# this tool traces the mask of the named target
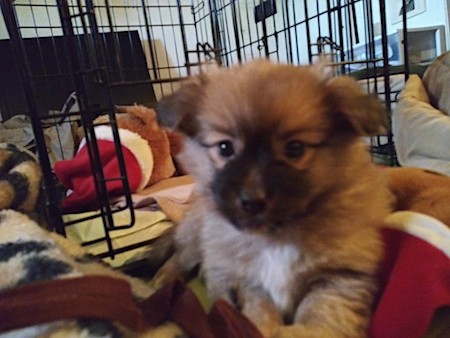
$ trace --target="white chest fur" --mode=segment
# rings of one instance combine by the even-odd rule
[[[231,284],[236,278],[239,282],[248,283],[262,288],[269,294],[276,305],[282,310],[287,311],[291,308],[293,299],[292,292],[294,280],[301,269],[302,264],[300,264],[301,256],[299,249],[292,245],[275,244],[262,236],[240,232],[230,225],[223,223],[216,227],[210,227],[203,233],[204,247],[204,263],[207,268],[216,272],[220,269],[221,281],[228,280]]]
[[[292,280],[298,268],[299,253],[296,247],[285,245],[287,246],[269,246],[264,249],[255,263],[256,263],[255,267],[259,281],[264,288],[271,295],[274,302],[281,308],[285,309],[290,307],[292,299],[291,292],[292,284]]]

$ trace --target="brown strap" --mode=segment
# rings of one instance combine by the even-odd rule
[[[145,300],[138,304],[134,301],[129,284],[123,280],[105,276],[86,276],[75,278],[43,281],[16,287],[12,289],[0,291],[0,333],[12,330],[59,320],[86,318],[96,318],[118,322],[134,331],[138,332],[146,328],[153,327],[167,320],[175,322],[192,338],[262,338],[262,336],[252,323],[245,318],[235,309],[225,302],[216,302],[209,315],[206,314],[194,293],[179,281],[167,284]]]
[[[164,286],[153,295],[141,303],[140,306],[149,325],[154,327],[168,319],[176,323],[192,338],[215,338],[208,325],[207,316],[200,303],[192,291],[186,287],[181,281],[175,281]]]
[[[126,281],[105,276],[85,276],[78,278],[51,280],[22,285],[11,289],[0,291],[0,332],[6,331],[63,319],[94,318],[116,321],[135,330],[142,329],[142,314],[134,302],[129,285]]]

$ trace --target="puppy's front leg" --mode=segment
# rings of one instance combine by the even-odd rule
[[[260,331],[264,337],[273,337],[278,332],[283,324],[283,319],[282,315],[268,295],[260,291],[253,290],[253,292],[246,292],[246,294],[241,296],[242,300],[242,313],[253,322]]]
[[[303,299],[297,309],[293,325],[281,327],[273,337],[282,338],[306,337],[313,338],[331,337],[338,338],[361,338],[367,336],[367,330],[371,314],[377,282],[373,276],[347,270],[343,270],[320,276],[310,286],[310,291]]]
[[[188,210],[184,219],[176,227],[174,238],[174,242],[175,252],[163,266],[158,271],[153,280],[153,287],[158,288],[169,282],[179,279],[184,280],[189,273],[197,266],[201,264],[202,256],[202,251],[199,238],[202,225],[202,223],[197,214],[191,210]]]

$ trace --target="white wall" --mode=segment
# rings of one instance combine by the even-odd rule
[[[178,42],[181,38],[179,29],[173,29],[169,31],[157,25],[170,23],[177,19],[177,13],[164,5],[175,4],[175,0],[149,0],[147,4],[155,6],[151,8],[154,28],[152,30],[152,34],[160,68],[166,68],[161,75],[162,77],[183,76],[187,74],[176,72],[169,67],[176,65],[181,65],[185,63],[183,51]],[[32,11],[29,6],[30,0],[16,0],[15,5],[17,9],[19,24],[25,26],[46,27],[44,28],[27,28],[21,30],[23,37],[61,35],[60,22],[55,0],[32,0],[33,6],[39,4],[47,4],[46,8],[35,6]],[[127,30],[127,23],[132,22],[141,27],[135,29],[139,30],[144,46],[148,45],[149,38],[146,32],[142,27],[144,23],[142,13],[139,9],[141,0],[110,0],[111,6],[116,6],[113,17],[114,24],[118,26],[123,25],[122,30]],[[446,25],[446,32],[447,50],[450,45],[450,35],[448,29],[448,15],[447,0],[427,0],[427,8],[426,12],[413,17],[408,20],[408,27],[412,28],[428,26]],[[253,8],[256,1],[242,1],[238,2],[242,16],[247,11],[250,17],[248,25],[244,19],[240,27],[245,42],[254,41],[257,37],[262,35],[261,24],[255,25],[253,19]],[[293,37],[296,32],[298,48],[294,48],[293,62],[308,63],[306,34],[304,25],[299,25],[296,29],[291,31]],[[279,34],[278,47],[274,38],[268,39],[269,51],[274,51],[278,48],[278,61],[287,62],[285,47],[286,43],[286,35]],[[290,22],[299,22],[305,18],[305,13],[303,1],[290,0],[288,4],[291,13]],[[285,1],[277,0],[278,13],[275,17],[275,24],[269,20],[268,28],[269,33],[275,29],[280,30],[283,23],[282,10]],[[360,2],[356,2],[360,37],[364,41],[364,13]],[[242,51],[247,58],[263,56],[263,51],[255,44]],[[316,0],[308,0],[309,15],[325,10],[326,2],[321,0],[317,9]],[[187,36],[191,45],[189,49],[195,49],[196,39],[193,29],[188,28]],[[3,20],[0,15],[0,39],[9,38]],[[314,40],[318,33],[318,24],[317,20],[311,23],[311,35]],[[100,24],[106,20],[106,14],[104,10],[98,9],[98,20]],[[396,32],[402,24],[388,24],[388,33]],[[373,1],[375,6],[374,23],[379,22],[378,1]],[[323,15],[319,22],[324,27],[328,26]],[[388,0],[386,6],[392,9],[392,3],[400,0]],[[230,29],[232,23],[228,20],[223,28]],[[189,8],[185,8],[185,18],[190,18]],[[234,36],[230,35],[228,43],[233,46]],[[96,0],[97,5],[104,6],[104,0]],[[182,4],[191,5],[191,0],[182,0]],[[150,54],[146,51],[147,60],[151,68]],[[388,22],[391,22],[390,17],[391,13],[388,13]],[[231,63],[236,63],[238,59],[233,59]],[[126,4],[127,9],[119,7]],[[156,6],[162,7],[158,10]]]
[[[450,1],[446,0],[425,0],[425,5],[426,11],[417,15],[408,18],[407,25],[408,28],[412,28],[431,27],[441,25],[446,25],[445,35],[447,50],[450,50],[450,35],[448,18],[449,8],[448,8]],[[390,10],[388,18],[389,22],[392,23],[392,17],[398,14],[391,10],[399,8],[391,5],[400,0],[391,0],[386,2],[387,6]],[[398,29],[402,29],[402,23],[400,22],[388,25],[388,33],[396,32]]]

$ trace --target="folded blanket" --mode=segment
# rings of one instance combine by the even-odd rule
[[[2,210],[0,214],[0,337],[4,332],[8,338],[41,337],[144,337],[162,338],[179,337],[184,335],[183,331],[193,338],[263,338],[256,328],[234,308],[223,302],[217,302],[208,315],[204,310],[194,294],[184,285],[178,282],[167,285],[156,292],[142,281],[127,276],[102,265],[80,247],[56,234],[49,233],[25,215],[13,210]],[[179,326],[167,324],[168,321],[175,322]]]
[[[3,292],[12,291],[18,287],[40,283],[50,280],[65,280],[81,278],[87,275],[99,275],[105,277],[118,278],[127,284],[136,300],[146,298],[155,291],[143,282],[115,271],[100,263],[81,248],[70,241],[58,235],[45,230],[27,216],[13,210],[1,210],[0,215],[0,290],[2,294],[0,298],[0,320],[3,324],[3,332],[11,329],[10,325],[24,318],[13,318],[19,315],[14,311],[7,299],[11,299]],[[35,325],[25,328],[21,328],[8,332],[8,337],[36,337],[41,335],[67,337],[104,337],[119,336],[126,333],[121,326],[114,322],[106,321],[104,317],[93,317],[88,321],[81,316],[76,318],[69,316],[64,320],[60,320],[45,322],[40,325]],[[50,311],[51,309],[42,304],[32,311]],[[31,292],[29,298],[31,307],[33,296],[37,292]],[[66,288],[66,295],[71,295],[71,288]],[[96,288],[103,288],[97,279]],[[12,299],[20,300],[16,294]],[[42,297],[41,301],[46,301],[48,297]],[[14,302],[17,307],[20,303]],[[53,289],[55,297],[57,292]],[[22,317],[26,315],[22,311]],[[33,315],[29,311],[28,316]]]

